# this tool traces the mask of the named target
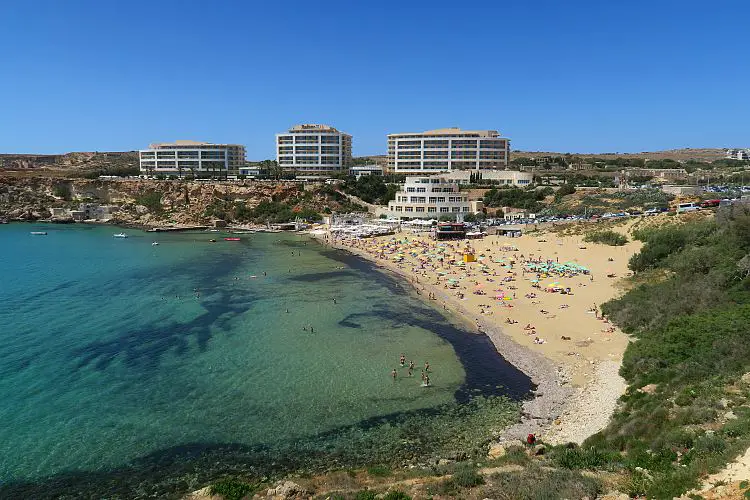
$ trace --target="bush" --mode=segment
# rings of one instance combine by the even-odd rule
[[[152,213],[157,213],[162,211],[162,206],[161,202],[162,194],[156,191],[148,191],[136,197],[136,202],[138,205],[142,205],[148,208]]]
[[[61,198],[66,201],[70,201],[72,197],[72,192],[70,184],[59,184],[54,186],[52,192],[54,196]]]
[[[495,474],[491,476],[493,486],[484,488],[482,492],[483,497],[503,499],[526,500],[554,499],[563,498],[575,499],[582,498],[596,498],[603,490],[601,482],[597,479],[585,476],[578,472],[567,470],[547,470],[531,467],[519,472],[504,472]]]
[[[383,477],[391,475],[392,473],[391,469],[387,467],[383,466],[372,466],[367,469],[368,474],[372,476],[379,477]]]
[[[583,241],[589,242],[606,244],[612,246],[624,246],[628,241],[627,237],[621,234],[611,230],[604,230],[586,234]]]
[[[367,490],[358,491],[355,496],[355,500],[375,500],[377,495],[374,491],[369,490],[365,489]]]
[[[216,482],[210,486],[210,493],[213,495],[221,495],[226,500],[239,500],[254,491],[258,487],[233,478],[227,478]]]
[[[561,446],[553,449],[552,453],[552,457],[555,464],[561,467],[569,469],[585,469],[608,468],[616,463],[621,462],[622,458],[619,453],[607,452],[593,446],[585,449],[579,447],[571,448]]]
[[[460,464],[453,474],[451,481],[457,486],[465,488],[475,487],[484,483],[484,477],[477,472],[477,468],[472,464]]]
[[[383,500],[411,500],[411,497],[405,493],[400,491],[390,491],[383,496]]]

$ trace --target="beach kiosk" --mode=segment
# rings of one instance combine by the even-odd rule
[[[466,235],[466,227],[464,223],[452,222],[445,222],[443,223],[438,223],[435,233],[435,239],[440,240],[465,239]]]

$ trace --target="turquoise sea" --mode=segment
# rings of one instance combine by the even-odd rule
[[[191,487],[205,477],[233,471],[266,472],[274,467],[296,467],[311,457],[345,462],[358,454],[357,446],[377,447],[369,429],[388,440],[404,414],[429,420],[478,396],[523,397],[530,389],[530,381],[498,355],[487,338],[467,333],[404,289],[396,280],[361,259],[322,246],[299,234],[243,234],[239,242],[225,242],[217,232],[157,234],[128,229],[129,239],[112,238],[118,228],[104,226],[8,224],[0,229],[0,492],[92,491],[113,478],[121,482],[176,481],[179,487]],[[401,352],[418,367],[412,378],[397,364]],[[432,387],[420,387],[420,368],[429,361]],[[389,374],[393,368],[399,368],[395,382]],[[42,229],[48,236],[29,235]],[[203,475],[209,461],[213,471]]]

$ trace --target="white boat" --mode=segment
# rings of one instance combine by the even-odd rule
[[[157,242],[152,242],[152,246],[157,246],[160,244]]]
[[[32,235],[47,235],[47,232],[45,231],[33,231],[29,233]]]
[[[113,235],[113,237],[118,238],[128,238],[128,235],[124,233],[117,233]]]

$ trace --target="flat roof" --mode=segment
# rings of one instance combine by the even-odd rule
[[[500,133],[496,130],[463,130],[457,127],[451,127],[449,128],[435,129],[422,132],[400,133],[388,134],[389,137],[393,136],[412,135],[437,136],[455,135],[470,134],[482,137],[500,138]]]

